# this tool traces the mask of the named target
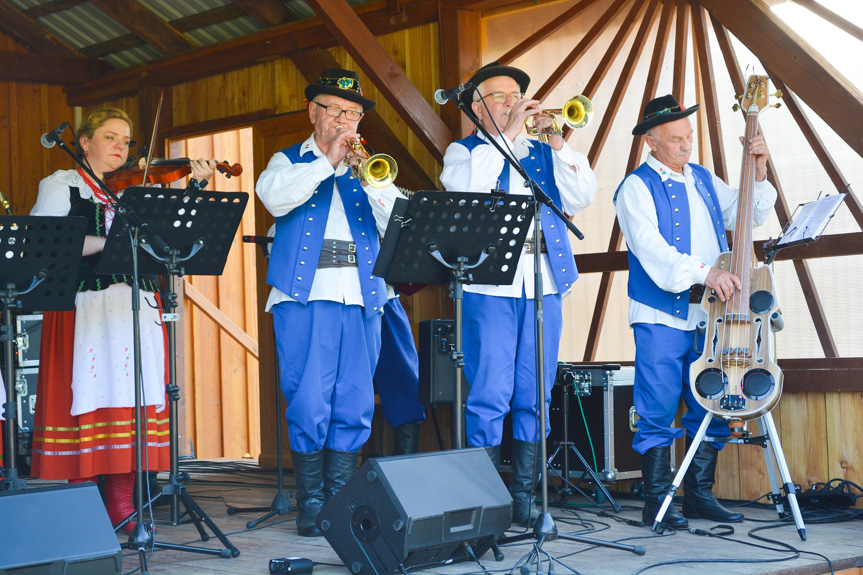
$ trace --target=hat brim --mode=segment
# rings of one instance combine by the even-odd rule
[[[700,104],[696,104],[682,111],[658,114],[636,125],[631,132],[633,136],[643,135],[652,127],[677,120],[688,116],[694,113],[700,108]]]
[[[530,76],[518,68],[501,65],[497,66],[487,66],[481,69],[467,81],[473,85],[473,87],[461,93],[460,100],[464,105],[470,105],[473,101],[474,93],[479,85],[486,80],[494,77],[503,76],[510,77],[516,81],[522,93],[526,92],[530,82]]]
[[[317,95],[324,94],[335,96],[360,104],[363,108],[363,112],[367,112],[375,107],[376,101],[364,97],[355,92],[348,90],[344,90],[334,86],[323,86],[319,84],[311,84],[305,88],[305,97],[307,101],[312,102]]]

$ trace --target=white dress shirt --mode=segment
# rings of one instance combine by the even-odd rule
[[[709,209],[695,187],[694,177],[689,164],[685,165],[683,174],[671,170],[649,153],[646,164],[658,173],[663,183],[670,178],[676,182],[683,182],[686,186],[690,215],[691,254],[682,254],[665,240],[659,231],[656,210],[651,192],[640,177],[630,174],[622,183],[616,199],[617,217],[628,248],[637,258],[650,278],[663,290],[676,293],[686,290],[693,284],[704,284],[707,274],[721,253],[711,220]],[[683,330],[694,330],[703,315],[700,304],[690,304],[687,319],[676,317],[630,299],[629,322],[659,324]],[[713,174],[713,183],[722,212],[725,228],[732,231],[736,224],[739,193]],[[777,198],[777,190],[766,179],[754,185],[755,208],[753,218],[754,227],[764,224]]]
[[[455,142],[447,147],[440,179],[446,190],[477,193],[490,191],[499,188],[498,178],[504,166],[505,159],[493,145],[478,145],[471,152],[462,144]],[[586,156],[565,144],[561,150],[552,152],[555,179],[560,195],[564,212],[571,216],[586,207],[593,201],[597,187],[597,180]],[[513,283],[503,286],[479,285],[465,285],[464,291],[488,295],[519,298],[523,292],[531,300],[534,296],[534,255],[522,250]],[[511,143],[506,136],[499,134],[494,138],[504,149],[511,148],[519,160],[528,156],[536,143],[520,135]],[[542,254],[543,294],[558,294],[558,287],[550,268],[547,254]],[[509,165],[510,177],[509,194],[531,195],[530,188],[524,186],[524,179]],[[541,178],[538,182],[541,188],[546,188],[547,181]],[[531,220],[528,237],[533,237],[533,221]],[[479,138],[486,139],[480,133]]]
[[[276,153],[258,179],[255,190],[267,210],[276,217],[284,216],[311,199],[314,192],[322,181],[333,175],[342,176],[349,168],[341,163],[334,169],[317,145],[313,134],[301,145],[300,156],[312,152],[316,158],[313,162],[293,164],[282,152]],[[358,268],[351,266],[317,269],[309,296],[309,301],[322,300],[333,301],[350,305],[363,305]],[[395,200],[404,197],[393,184],[380,188],[367,185],[362,188],[371,206],[379,235],[384,234]],[[352,235],[336,180],[333,190],[333,194],[324,235],[326,239],[353,241]],[[266,311],[270,311],[273,306],[284,301],[297,301],[274,287],[267,300]]]

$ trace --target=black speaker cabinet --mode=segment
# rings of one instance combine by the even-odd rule
[[[448,319],[425,320],[419,323],[419,398],[422,403],[433,405],[447,403],[453,403],[455,396],[456,368],[452,358],[452,351],[455,347],[455,325],[454,320]],[[462,399],[466,400],[469,390],[469,386],[463,378],[462,391]]]
[[[87,483],[0,493],[0,575],[115,575],[122,570],[121,550],[96,485]]]
[[[404,569],[421,569],[469,559],[462,543],[469,543],[479,559],[512,523],[511,497],[484,449],[474,448],[367,460],[351,480],[319,513],[317,523],[327,540],[351,572],[356,575],[385,575]]]

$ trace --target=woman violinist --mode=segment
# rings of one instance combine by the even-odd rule
[[[135,478],[135,437],[132,300],[131,276],[95,274],[95,269],[114,218],[114,209],[103,190],[81,170],[60,170],[41,181],[32,216],[84,216],[88,221],[81,263],[78,272],[78,289],[74,311],[44,313],[38,382],[39,397],[36,407],[31,467],[32,475],[51,480],[68,479],[70,483],[98,480],[103,475],[107,513],[115,525],[133,512],[132,495]],[[150,470],[169,469],[168,413],[165,409],[166,341],[155,307],[157,286],[152,279],[140,278],[140,321],[143,403],[146,409],[144,456]],[[98,178],[123,166],[127,162],[132,125],[128,115],[120,109],[106,108],[89,113],[78,130],[78,150]],[[190,163],[192,174],[198,181],[212,177],[215,161],[196,160]],[[131,522],[123,528],[129,533],[132,529]]]

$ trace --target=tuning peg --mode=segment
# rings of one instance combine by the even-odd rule
[[[732,107],[733,111],[739,111],[741,108],[742,107],[738,104],[734,104]]]
[[[741,101],[743,97],[743,95],[741,94],[735,94],[734,97],[737,101]]]
[[[778,99],[780,99],[783,97],[783,93],[782,90],[778,89],[777,90],[772,96]]]
[[[770,107],[777,108],[777,109],[780,108],[782,104],[778,102],[777,103],[770,106]]]

